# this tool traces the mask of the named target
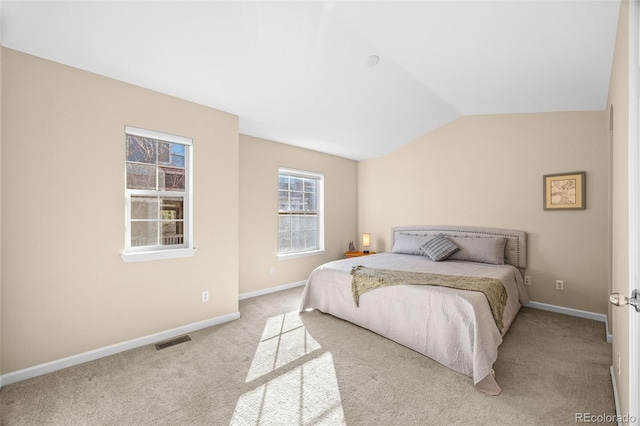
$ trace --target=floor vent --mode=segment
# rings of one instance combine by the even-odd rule
[[[171,340],[156,344],[156,349],[159,350],[179,344],[184,343],[191,340],[189,336],[185,335]]]

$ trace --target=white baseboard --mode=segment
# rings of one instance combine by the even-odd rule
[[[552,312],[564,314],[577,317],[589,319],[606,323],[605,324],[605,330],[607,342],[612,344],[612,335],[609,334],[608,329],[608,322],[606,314],[600,314],[592,312],[548,304],[537,302],[529,302],[524,306],[536,309],[544,310]]]
[[[239,295],[239,300],[242,300],[246,299],[260,296],[281,291],[297,287],[302,286],[306,284],[306,280],[300,281],[282,285],[265,289],[252,292],[244,293]]]
[[[169,339],[191,332],[228,322],[240,318],[240,312],[233,313],[194,323],[134,339],[79,354],[20,370],[0,376],[0,387],[46,374],[59,370],[91,361],[139,347]]]
[[[610,365],[610,373],[612,381],[614,398],[616,413],[617,416],[620,416],[620,406],[618,394],[617,389],[617,385],[614,367]],[[620,420],[616,423],[619,425],[617,426],[622,426],[622,424]],[[622,418],[620,417],[617,418],[620,419]]]

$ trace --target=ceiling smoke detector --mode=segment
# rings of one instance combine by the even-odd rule
[[[379,62],[380,60],[379,56],[375,55],[372,55],[368,57],[366,63],[368,67],[372,67],[376,66]]]

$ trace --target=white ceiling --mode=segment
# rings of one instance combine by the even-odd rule
[[[451,1],[350,1],[328,2],[304,1],[199,1],[195,2],[155,1],[1,1],[1,45],[239,115],[241,133],[355,159],[379,157],[463,115],[564,111],[605,110],[619,8],[619,0]],[[381,60],[375,68],[366,66],[368,56],[377,54]]]

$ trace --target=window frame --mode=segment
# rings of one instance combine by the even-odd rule
[[[316,179],[316,191],[317,229],[316,231],[317,245],[316,249],[282,253],[279,251],[280,243],[280,228],[279,219],[282,213],[278,206],[277,213],[277,244],[276,251],[278,260],[283,260],[325,254],[324,221],[324,174],[319,172],[314,172],[284,167],[278,167],[278,181],[281,174],[291,176]],[[279,186],[277,191],[279,195]]]
[[[153,139],[174,144],[179,144],[185,146],[185,187],[184,191],[172,191],[132,189],[127,188],[127,161],[124,162],[125,188],[125,249],[120,258],[126,263],[142,261],[189,257],[193,256],[197,250],[193,247],[193,140],[189,138],[125,125],[125,142],[128,135]],[[174,197],[183,198],[183,244],[166,246],[159,245],[131,247],[131,196]]]

